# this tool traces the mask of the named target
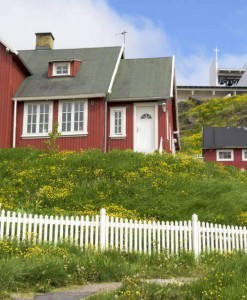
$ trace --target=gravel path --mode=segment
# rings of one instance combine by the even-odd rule
[[[36,296],[33,300],[77,300],[82,299],[90,295],[101,292],[108,292],[113,291],[119,288],[120,288],[121,284],[120,282],[115,282],[111,283],[105,283],[91,284],[85,285],[81,287],[72,289],[66,291],[58,292],[52,292],[41,295]]]
[[[35,297],[22,297],[19,295],[12,295],[12,300],[79,300],[91,295],[98,293],[105,292],[110,292],[116,290],[121,287],[121,282],[113,282],[111,283],[103,283],[89,284],[81,286],[82,287],[69,288],[65,290],[56,291],[43,294],[36,295]],[[165,279],[143,279],[143,282],[150,283],[154,283],[163,286],[170,284],[182,285],[191,283],[199,278],[177,277],[179,278]]]
[[[82,285],[84,286],[65,289],[62,289],[58,291],[49,292],[44,294],[38,294],[34,297],[30,294],[23,295],[19,294],[12,294],[11,297],[12,300],[77,300],[85,298],[96,293],[106,292],[110,292],[116,290],[121,287],[121,282],[113,282],[109,283],[101,283]]]

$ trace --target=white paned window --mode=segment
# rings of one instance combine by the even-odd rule
[[[115,107],[110,109],[110,137],[125,137],[126,135],[126,107]]]
[[[242,159],[243,161],[247,161],[247,149],[243,149],[242,152]]]
[[[49,135],[47,134],[52,131],[52,103],[48,102],[40,103],[34,102],[30,103],[26,102],[24,105],[23,131],[23,136],[45,136]]]
[[[60,63],[53,63],[53,76],[65,76],[70,75],[70,63],[68,62],[62,62]]]
[[[59,131],[60,131],[62,135],[79,134],[87,134],[87,111],[88,109],[87,100],[81,100],[79,101],[61,101],[59,104]]]
[[[234,159],[234,154],[233,150],[217,150],[216,154],[217,156],[217,161],[233,161]]]

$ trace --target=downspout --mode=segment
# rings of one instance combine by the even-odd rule
[[[14,108],[13,123],[13,134],[12,147],[15,148],[16,148],[16,125],[17,121],[16,123],[17,119],[17,100],[15,99],[13,99],[14,103]]]
[[[107,103],[109,95],[112,93],[112,89],[115,78],[120,64],[120,62],[124,52],[124,45],[122,45],[118,55],[115,67],[113,71],[113,72],[110,83],[108,89],[107,95],[105,99],[105,115],[104,130],[105,134],[104,147],[104,153],[106,153],[107,149],[107,115],[108,117],[107,111],[108,107]]]
[[[104,122],[104,153],[108,152],[107,151],[107,98],[105,98],[105,107]]]

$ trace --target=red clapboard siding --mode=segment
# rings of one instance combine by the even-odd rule
[[[216,150],[205,150],[204,157],[205,157],[205,161],[209,161],[216,162],[219,164],[231,166],[234,166],[238,168],[242,168],[247,169],[247,161],[243,161],[242,158],[242,149],[233,149],[234,151],[234,161],[220,161],[222,162],[216,161]]]
[[[13,118],[13,103],[12,99],[17,89],[25,78],[25,73],[14,58],[12,52],[7,52],[5,47],[0,43],[0,148],[8,148],[12,147]]]
[[[79,151],[85,149],[99,149],[104,150],[104,123],[105,99],[89,99],[88,104],[88,135],[84,136],[74,136],[58,137],[57,142],[61,150],[66,150]],[[41,149],[44,148],[44,144],[45,138],[21,138],[22,133],[23,111],[24,104],[19,102],[18,109],[17,132],[17,147],[23,147],[30,146]],[[53,124],[56,124],[58,117],[58,101],[54,101],[53,112]]]
[[[126,149],[133,149],[133,103],[125,102],[121,102],[117,103],[108,103],[107,118],[107,138],[108,142],[107,143],[107,150],[109,151],[115,149],[123,150]],[[126,137],[124,138],[110,138],[110,108],[112,107],[126,107]]]

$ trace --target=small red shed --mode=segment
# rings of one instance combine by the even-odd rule
[[[203,154],[206,161],[213,161],[225,165],[229,165],[234,166],[241,169],[247,169],[247,127],[203,127]]]

